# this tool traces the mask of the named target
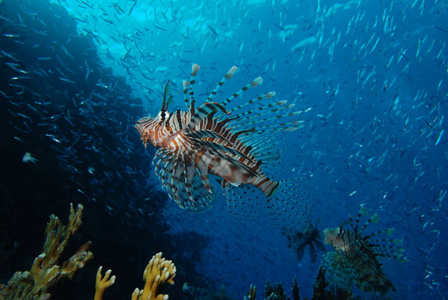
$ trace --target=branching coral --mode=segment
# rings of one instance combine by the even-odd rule
[[[255,300],[256,296],[256,287],[252,285],[250,285],[249,292],[246,299],[246,297],[243,299],[251,300]]]
[[[162,257],[162,253],[160,252],[154,255],[147,265],[143,274],[143,279],[145,283],[143,290],[135,289],[132,295],[132,300],[165,300],[170,297],[166,294],[159,294],[159,290],[162,285],[166,283],[173,285],[174,283],[174,278],[176,274],[176,268],[173,262]],[[109,279],[112,270],[108,270],[103,278],[101,274],[102,268],[101,266],[98,270],[96,280],[96,290],[94,300],[101,300],[105,289],[112,285],[115,281],[115,276],[113,276]]]
[[[280,283],[275,283],[277,284],[271,285],[268,281],[265,287],[266,297],[267,300],[286,300],[286,298],[283,287]]]
[[[41,254],[35,259],[30,271],[20,272],[16,272],[6,285],[0,287],[0,299],[47,299],[51,296],[48,292],[50,287],[63,278],[72,278],[77,270],[83,268],[86,262],[93,258],[93,253],[87,250],[92,242],[88,242],[81,246],[75,254],[70,257],[68,261],[63,262],[61,266],[57,265],[60,257],[66,246],[69,240],[75,233],[82,223],[81,221],[83,206],[79,204],[75,212],[71,203],[69,221],[67,226],[63,226],[58,217],[51,215],[45,231],[46,235],[45,243]]]
[[[143,280],[146,281],[144,289],[140,291],[137,287],[132,295],[132,300],[161,300],[170,298],[165,294],[158,294],[158,290],[161,285],[167,282],[171,285],[175,284],[173,280],[176,273],[176,268],[174,264],[171,260],[165,260],[165,258],[162,258],[162,253],[160,252],[154,255],[148,264],[143,274]]]
[[[104,279],[102,276],[102,266],[100,266],[97,272],[96,278],[95,291],[94,300],[101,300],[103,296],[105,289],[106,289],[115,283],[116,276],[114,276],[110,277],[112,270],[109,269],[105,274]]]
[[[286,296],[283,287],[281,283],[277,283],[273,285],[271,285],[268,281],[265,287],[266,298],[264,299],[269,300],[290,300],[291,298]],[[300,288],[297,284],[296,278],[294,278],[292,290],[292,299],[295,300],[300,300],[299,291]],[[244,299],[247,300],[254,300],[256,296],[256,287],[251,285],[249,291],[247,298],[245,296]]]

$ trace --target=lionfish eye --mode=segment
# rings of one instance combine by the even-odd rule
[[[339,227],[339,228],[336,238],[337,239],[341,238],[344,233],[344,231],[342,227]]]
[[[157,117],[162,119],[162,121],[169,117],[169,113],[165,111],[161,111],[158,115],[159,116]]]

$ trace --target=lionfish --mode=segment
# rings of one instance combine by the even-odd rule
[[[317,251],[325,251],[324,245],[321,241],[322,239],[319,231],[316,226],[311,223],[306,224],[302,231],[295,230],[295,231],[288,230],[284,232],[284,233],[288,240],[288,248],[294,248],[298,260],[301,261],[304,257],[306,248],[310,248],[309,249],[310,256],[313,263],[317,260]]]
[[[292,211],[297,217],[301,209],[306,207],[306,196],[298,179],[276,181],[267,176],[262,169],[270,162],[278,160],[279,156],[276,144],[272,137],[266,138],[266,134],[282,131],[292,131],[302,127],[304,122],[295,118],[303,111],[291,111],[295,104],[288,104],[286,100],[274,101],[275,92],[271,91],[232,108],[227,108],[232,101],[240,97],[242,93],[262,83],[262,78],[258,77],[228,98],[220,102],[213,101],[219,90],[235,73],[238,67],[232,66],[201,106],[195,107],[196,102],[194,91],[195,78],[201,66],[193,63],[190,81],[183,81],[183,93],[187,111],[178,110],[172,113],[168,112],[170,80],[166,83],[161,110],[156,117],[149,116],[138,120],[135,127],[140,134],[145,148],[148,142],[157,149],[153,162],[155,166],[155,172],[171,199],[175,200],[178,206],[188,211],[196,212],[208,209],[214,202],[216,197],[211,178],[214,177],[219,182],[228,201],[228,206],[234,208],[239,200],[243,199],[252,187],[263,192],[265,199],[265,205],[270,209],[270,215],[275,219]],[[280,123],[274,122],[292,116],[295,120]]]
[[[377,223],[379,219],[376,213],[367,220],[364,225],[360,228],[359,223],[361,216],[365,215],[369,212],[363,205],[353,226],[353,218],[336,228],[328,228],[323,231],[325,238],[325,244],[331,244],[336,250],[336,252],[329,252],[324,255],[322,262],[322,267],[329,282],[337,288],[350,292],[354,283],[362,291],[369,293],[379,293],[384,294],[391,290],[395,291],[393,284],[386,276],[382,270],[382,264],[378,261],[380,257],[394,258],[400,261],[407,261],[402,253],[404,250],[395,246],[388,244],[392,242],[397,245],[401,244],[402,240],[384,238],[380,239],[371,239],[374,237],[385,233],[388,237],[393,234],[393,228],[375,232],[368,235],[363,235],[363,231],[367,228],[370,223]],[[344,229],[344,225],[351,224],[351,229]]]

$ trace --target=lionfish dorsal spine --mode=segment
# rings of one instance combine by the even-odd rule
[[[194,106],[195,102],[194,93],[195,78],[197,74],[201,67],[197,64],[193,64],[192,67],[191,76],[189,81],[183,81],[183,91],[185,103],[187,107],[187,109],[192,113],[196,112],[195,111]]]
[[[262,127],[261,122],[255,120],[253,121],[251,120],[247,122],[249,123],[237,125],[232,129],[244,128],[250,125],[252,130],[254,134],[258,134],[259,135],[267,133],[272,133],[284,131],[293,131],[303,127],[303,121],[295,121],[263,126]],[[273,117],[275,118],[269,118],[265,120],[277,120],[278,118]]]
[[[293,108],[295,104],[288,104],[286,100],[280,100],[263,106],[259,106],[247,111],[245,110],[234,116],[234,120],[239,120],[244,117],[244,122],[240,122],[236,121],[232,128],[235,130],[239,128],[252,128],[255,134],[261,134],[269,132],[271,133],[281,131],[291,131],[303,127],[303,121],[301,120],[292,121],[281,123],[279,121],[284,118],[297,116],[303,113],[303,110],[294,111],[287,113],[277,113],[283,110],[289,110]],[[247,103],[253,104],[260,100],[272,98],[275,94],[275,92],[270,92],[252,99]],[[244,108],[249,104],[243,104],[228,111],[231,113],[239,108]],[[265,115],[271,115],[274,114],[276,115],[266,118]]]
[[[262,83],[262,77],[260,76],[253,80],[248,84],[243,87],[237,92],[233,94],[233,95],[222,102],[222,105],[226,106],[228,104],[233,100],[240,96],[243,92],[247,91],[249,88],[258,86],[259,85]]]
[[[196,112],[191,118],[189,123],[187,127],[187,131],[191,131],[206,118],[207,116],[220,110],[225,113],[228,114],[230,113],[220,104],[215,102],[206,102],[198,108]]]
[[[224,142],[231,143],[230,141],[220,134],[210,130],[205,129],[201,129],[201,130],[194,131],[190,133],[189,132],[189,136],[194,138],[196,139],[213,138],[215,142]]]
[[[168,102],[167,97],[170,92],[170,80],[168,80],[166,84],[164,89],[164,93],[162,105],[161,111],[162,113],[162,121],[164,121],[165,117],[165,112],[169,111],[168,110]]]
[[[369,224],[373,223],[377,223],[379,219],[377,213],[374,214],[368,219],[360,230],[360,232],[362,232],[367,228]]]
[[[250,105],[252,105],[258,101],[265,99],[268,99],[273,97],[276,95],[275,91],[271,91],[271,92],[266,93],[257,97],[255,97],[248,101],[229,110],[230,113],[234,112],[232,111],[240,110]]]
[[[185,80],[183,82],[183,92],[185,104],[188,110],[194,113],[194,106],[192,107],[191,105],[189,93],[189,81]]]
[[[227,80],[231,78],[236,72],[238,68],[236,66],[232,66],[229,70],[217,85],[215,88],[207,98],[207,102],[212,102],[218,91],[224,84]]]

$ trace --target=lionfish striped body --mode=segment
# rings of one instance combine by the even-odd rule
[[[355,227],[352,223],[350,229],[344,229],[343,227],[346,223],[350,223],[352,219],[336,228],[328,228],[324,230],[325,242],[330,244],[335,248],[337,252],[330,252],[323,256],[323,266],[327,275],[327,279],[337,287],[350,291],[353,284],[356,284],[360,290],[371,294],[371,292],[385,294],[391,289],[396,291],[392,283],[383,272],[379,260],[380,257],[394,258],[401,261],[405,261],[401,253],[403,249],[394,247],[385,243],[390,242],[399,244],[402,240],[386,239],[372,239],[372,237],[385,233],[390,236],[393,232],[393,228],[376,232],[366,236],[362,234],[369,224],[373,222],[377,222],[378,218],[376,214],[369,218],[362,228],[359,228],[359,220],[365,210],[358,214]]]
[[[167,92],[169,81],[167,84],[161,112],[155,117],[148,117],[140,119],[135,126],[138,131],[145,146],[149,141],[157,150],[154,160],[155,170],[170,198],[174,199],[181,208],[191,211],[199,211],[209,208],[216,198],[209,178],[214,175],[221,181],[221,185],[229,199],[236,195],[235,187],[252,186],[262,191],[268,199],[281,197],[281,203],[294,202],[292,186],[297,186],[291,181],[278,182],[271,179],[262,172],[262,164],[276,159],[277,155],[266,141],[257,137],[265,133],[298,129],[302,125],[302,121],[293,121],[285,123],[268,125],[265,123],[290,116],[295,118],[301,111],[288,112],[294,106],[284,101],[271,101],[276,92],[267,93],[229,110],[226,106],[248,89],[259,85],[263,81],[259,76],[239,91],[220,103],[212,101],[216,94],[225,81],[233,76],[238,68],[232,67],[209,96],[204,104],[196,108],[193,88],[199,65],[193,64],[190,81],[183,81],[183,90],[187,111],[178,110],[170,115],[167,110]],[[278,192],[290,188],[289,192]],[[264,98],[268,100],[267,104],[263,103]]]

